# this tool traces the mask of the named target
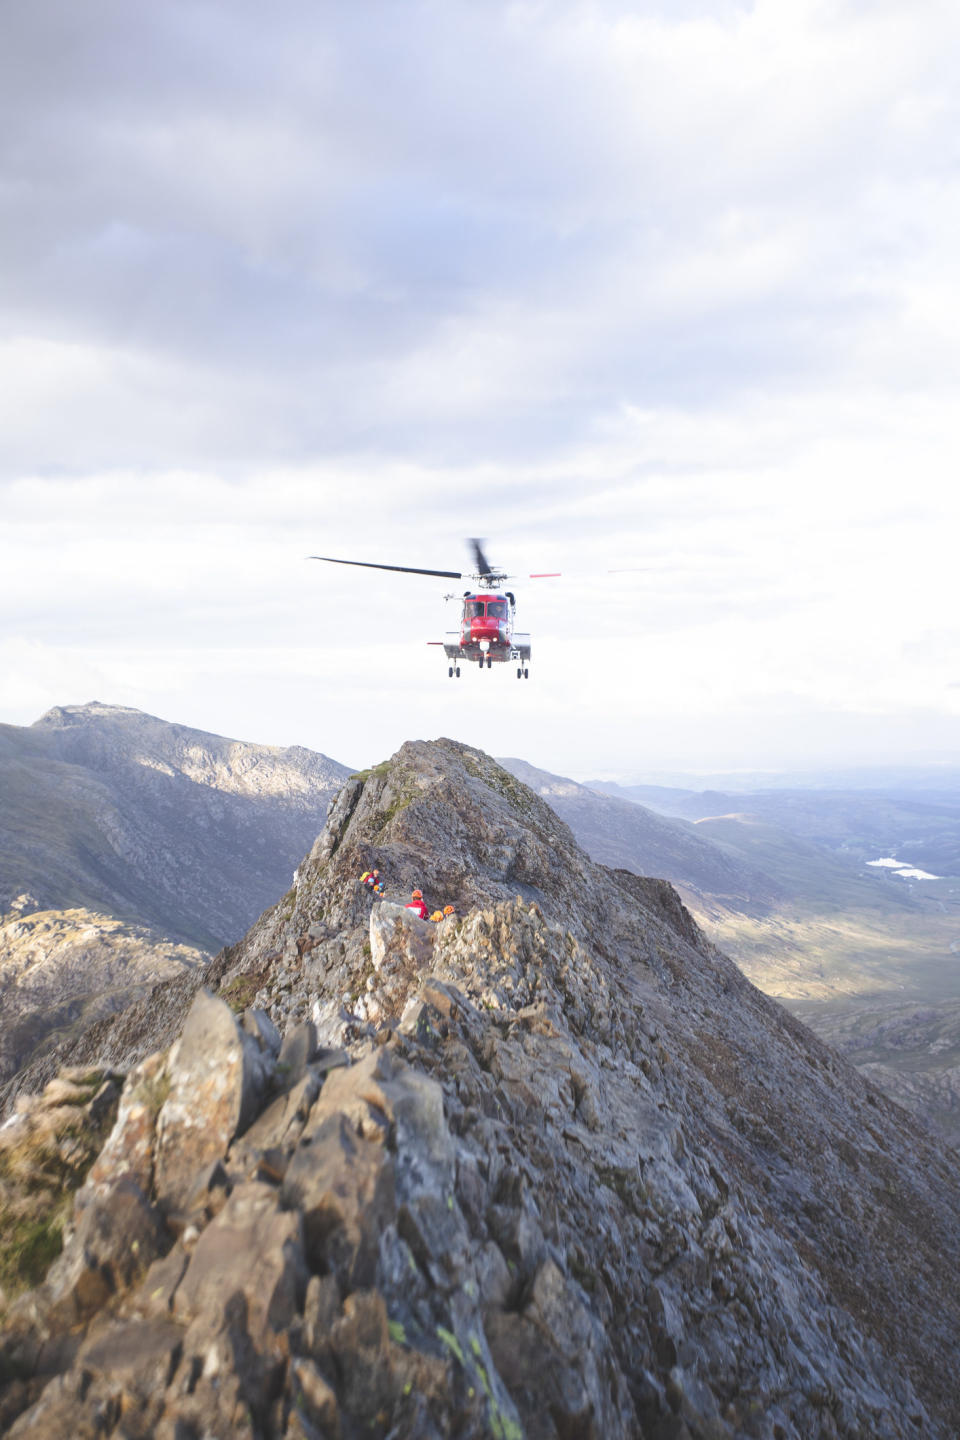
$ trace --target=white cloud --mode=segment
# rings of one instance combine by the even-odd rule
[[[411,734],[453,733],[569,769],[585,734],[628,765],[634,747],[713,746],[712,765],[749,743],[795,765],[804,751],[859,753],[858,722],[874,750],[937,743],[956,718],[955,651],[915,645],[955,611],[958,306],[955,55],[960,19],[954,7],[810,0],[666,4],[564,3],[275,7],[127,6],[104,0],[80,19],[72,5],[16,6],[7,36],[0,132],[0,477],[4,719],[91,694],[250,736],[298,738],[361,764]],[[310,552],[452,569],[469,562],[460,537],[474,533],[511,572],[563,568],[564,583],[518,584],[521,622],[534,632],[535,684],[472,674],[453,687],[424,643],[449,622],[438,582],[310,564]]]

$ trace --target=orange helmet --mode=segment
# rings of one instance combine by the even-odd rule
[[[423,897],[422,891],[419,889],[414,889],[412,893],[412,899],[422,899]]]
[[[452,905],[448,905],[444,907],[443,915],[450,915],[455,913],[455,907]]]

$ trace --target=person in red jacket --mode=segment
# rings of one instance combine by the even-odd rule
[[[409,908],[422,919],[426,920],[429,916],[429,910],[423,899],[423,892],[419,889],[414,889],[412,893],[412,898],[405,908]]]

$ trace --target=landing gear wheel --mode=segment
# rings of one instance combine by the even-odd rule
[[[522,678],[523,672],[522,668],[518,668],[517,671],[517,679]]]
[[[455,674],[456,678],[460,678],[461,672],[459,665],[455,667]]]
[[[492,656],[487,656],[486,664],[488,670],[492,668]]]
[[[454,669],[452,666],[448,668],[448,677],[453,679],[454,673]]]
[[[529,669],[525,667],[523,671],[523,675],[525,679],[529,679]]]

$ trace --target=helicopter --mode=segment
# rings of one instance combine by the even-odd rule
[[[501,588],[513,578],[488,562],[481,540],[471,539],[467,543],[471,546],[476,567],[473,572],[459,572],[392,565],[322,556],[309,556],[312,560],[445,578],[474,580],[481,589],[463,591],[459,630],[448,632],[447,640],[426,642],[443,648],[448,662],[448,678],[461,678],[461,662],[476,663],[480,668],[490,670],[494,664],[515,663],[517,679],[528,679],[531,654],[530,635],[515,630],[516,599],[512,591]],[[562,572],[543,572],[526,578],[556,578]],[[447,594],[446,600],[455,598],[454,594]]]

